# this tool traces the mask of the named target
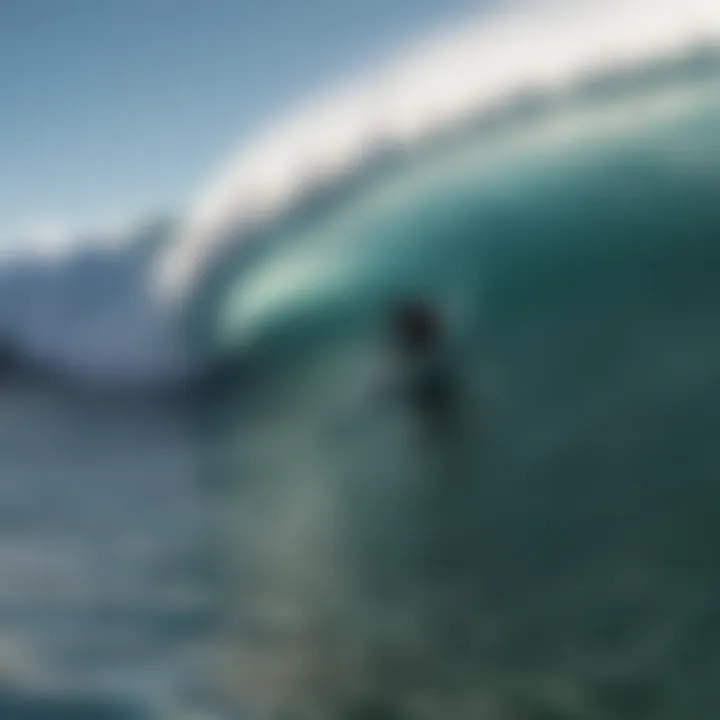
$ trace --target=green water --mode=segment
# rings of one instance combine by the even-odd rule
[[[720,485],[720,105],[716,85],[701,84],[566,110],[527,128],[432,153],[372,185],[304,231],[286,251],[272,254],[221,296],[214,339],[219,349],[240,348],[247,373],[235,392],[228,390],[208,421],[208,472],[218,509],[216,528],[228,622],[223,635],[229,654],[222,667],[238,706],[273,710],[272,717],[557,719],[562,718],[715,718],[720,710]],[[376,367],[383,367],[386,316],[394,298],[417,292],[433,297],[450,318],[459,398],[451,425],[439,433],[404,402],[365,403]]]

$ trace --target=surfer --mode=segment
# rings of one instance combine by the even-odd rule
[[[435,424],[447,421],[452,408],[452,379],[447,360],[447,340],[443,322],[439,314],[431,304],[419,299],[403,301],[394,314],[392,332],[399,373],[403,378],[407,398],[418,412]]]
[[[371,368],[369,386],[360,403],[352,402],[353,410],[349,412],[346,421],[335,427],[345,429],[355,427],[358,420],[377,417],[375,411],[399,405],[409,410],[433,431],[447,429],[457,415],[456,390],[457,368],[451,358],[452,354],[446,324],[437,308],[431,303],[421,299],[406,299],[400,301],[392,311],[381,341],[391,357],[383,357],[381,368]]]

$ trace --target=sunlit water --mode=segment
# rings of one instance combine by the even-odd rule
[[[147,399],[82,395],[73,390],[8,379],[2,388],[0,428],[0,678],[8,697],[26,697],[29,704],[25,711],[21,700],[12,717],[86,717],[77,710],[64,710],[59,698],[99,698],[99,707],[89,717],[108,718],[117,700],[119,717],[135,717],[121,703],[152,710],[152,717],[174,716],[181,702],[195,691],[209,611],[207,584],[202,577],[204,524],[197,485],[196,456],[188,416],[181,407],[165,406]],[[50,709],[57,703],[57,715],[31,708],[43,698]],[[0,707],[9,702],[1,692]]]
[[[85,395],[8,381],[0,404],[0,649],[7,647],[7,686],[35,697],[83,690],[136,702],[154,717],[180,717],[181,708],[231,704],[231,717],[358,718],[716,718],[720,575],[717,570],[720,383],[719,117],[717,87],[705,76],[645,94],[587,100],[517,124],[448,142],[382,174],[292,230],[236,282],[215,289],[202,333],[216,355],[236,352],[235,371],[211,394],[185,405]],[[377,393],[394,379],[385,335],[394,300],[419,292],[435,300],[447,319],[457,405],[439,426],[416,412],[402,393]]]

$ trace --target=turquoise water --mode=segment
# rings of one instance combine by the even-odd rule
[[[552,264],[564,262],[557,254],[602,254],[642,251],[643,246],[663,244],[653,223],[666,224],[665,213],[657,213],[657,203],[679,215],[684,239],[694,233],[685,216],[687,207],[712,203],[713,187],[709,176],[719,168],[713,152],[717,131],[716,82],[706,78],[633,97],[621,94],[615,101],[581,99],[565,108],[549,108],[528,119],[520,118],[509,128],[491,128],[419,151],[330,204],[308,222],[287,223],[268,244],[278,247],[238,275],[239,280],[219,286],[208,322],[209,339],[220,351],[238,344],[253,347],[278,328],[282,334],[323,324],[324,316],[347,319],[384,311],[389,300],[418,290],[434,294],[442,304],[482,310],[497,303],[485,299],[502,274],[523,272],[536,250]],[[503,293],[512,302],[525,302],[517,293]],[[613,223],[613,227],[597,227],[598,222]],[[676,233],[664,233],[675,244]]]
[[[706,79],[577,103],[508,128],[444,144],[357,190],[287,238],[230,286],[219,289],[209,340],[216,352],[238,352],[239,379],[205,418],[207,478],[218,508],[214,529],[226,615],[222,679],[239,709],[267,710],[276,717],[381,718],[711,718],[720,710],[718,594],[720,378],[720,101],[715,83]],[[385,322],[394,300],[417,292],[433,298],[449,317],[459,397],[451,424],[438,431],[401,398],[374,401],[375,379],[388,369]]]

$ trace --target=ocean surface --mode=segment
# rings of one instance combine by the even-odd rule
[[[176,716],[180,696],[192,690],[211,610],[206,583],[202,577],[205,526],[200,507],[193,437],[187,414],[143,397],[99,396],[33,380],[8,378],[3,382],[0,427],[3,466],[0,475],[0,674],[1,678],[0,705],[4,717],[117,717],[145,717],[128,710],[121,714],[122,704],[153,709],[152,717]],[[98,702],[96,711],[83,710],[83,702]]]

